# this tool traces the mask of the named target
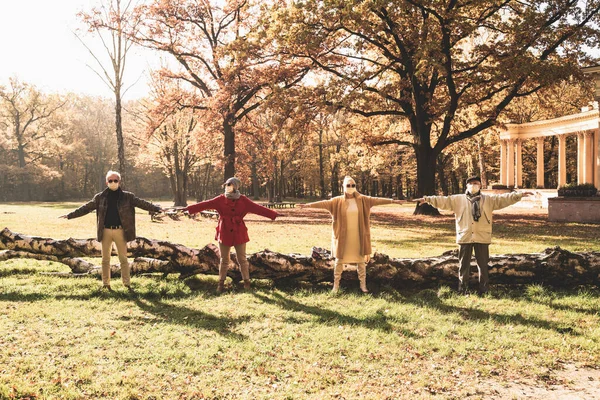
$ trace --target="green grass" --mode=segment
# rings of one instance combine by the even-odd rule
[[[176,277],[142,276],[133,278],[134,293],[127,292],[117,279],[113,284],[114,292],[100,291],[101,281],[93,278],[57,278],[41,272],[69,271],[63,264],[27,260],[12,260],[0,263],[0,399],[38,398],[43,399],[371,399],[486,398],[481,381],[508,382],[526,378],[542,382],[565,362],[594,367],[600,362],[600,292],[596,287],[559,291],[536,285],[524,287],[494,287],[486,297],[456,295],[448,287],[411,293],[384,287],[375,294],[363,296],[350,284],[338,295],[330,295],[330,285],[278,287],[267,281],[255,282],[255,290],[246,293],[232,286],[223,296],[215,295],[215,277],[196,277],[181,283]],[[431,256],[454,248],[453,218],[412,217],[409,206],[385,206],[374,213],[372,234],[378,250],[399,257]],[[599,249],[596,226],[546,223],[540,214],[497,214],[494,253],[532,252],[556,245],[572,250]],[[312,245],[328,246],[330,231],[328,214],[307,210],[293,210],[274,223],[255,217],[249,218],[251,252],[267,247],[275,251],[307,253]],[[94,233],[94,215],[69,221],[55,219],[77,204],[0,205],[0,224],[17,232],[50,237],[91,237]],[[213,240],[215,220],[152,223],[145,213],[138,214],[138,234],[199,247]]]

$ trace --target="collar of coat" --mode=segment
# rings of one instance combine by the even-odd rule
[[[111,190],[109,190],[111,189],[107,187],[101,192],[101,196],[104,197],[108,197],[109,194]],[[119,187],[116,192],[118,193],[118,198],[120,201],[123,197],[124,196],[124,192],[121,187]]]

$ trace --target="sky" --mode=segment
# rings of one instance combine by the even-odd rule
[[[0,0],[0,84],[6,84],[10,77],[15,77],[24,82],[33,84],[43,91],[63,93],[73,92],[111,98],[112,93],[105,83],[88,66],[96,66],[91,55],[73,33],[78,28],[84,28],[76,15],[80,10],[89,11],[93,6],[98,5],[100,0]],[[125,88],[134,84],[125,95],[124,99],[134,99],[142,97],[148,93],[147,77],[150,67],[158,65],[158,55],[147,50],[138,49],[128,55],[125,77]],[[86,32],[82,32],[82,39],[98,54],[104,55],[99,42]]]

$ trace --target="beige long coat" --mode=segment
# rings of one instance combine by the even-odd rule
[[[336,259],[341,259],[345,248],[347,220],[346,217],[346,207],[345,194],[331,199],[307,204],[308,207],[324,209],[328,210],[333,217],[332,224],[332,254]],[[382,198],[366,196],[356,192],[354,194],[358,209],[359,219],[360,255],[371,255],[372,250],[371,246],[370,223],[370,217],[371,207],[383,204],[391,204],[393,199]]]

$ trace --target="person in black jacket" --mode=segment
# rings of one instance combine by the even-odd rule
[[[124,191],[120,188],[121,176],[117,171],[108,171],[106,178],[107,188],[94,196],[92,200],[70,213],[60,216],[59,218],[73,219],[85,215],[94,210],[97,214],[97,239],[102,245],[102,278],[104,288],[110,290],[110,260],[113,241],[116,245],[121,268],[121,275],[124,286],[130,289],[130,270],[127,258],[127,242],[136,239],[135,220],[135,207],[154,212],[160,212],[164,210],[159,206],[138,198],[133,193]]]

